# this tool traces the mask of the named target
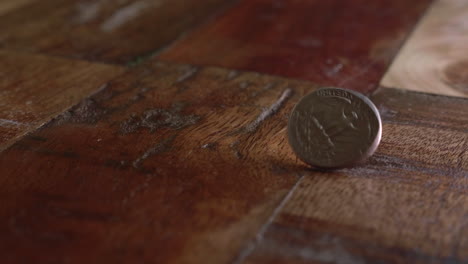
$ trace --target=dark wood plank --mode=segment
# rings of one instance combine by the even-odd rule
[[[38,1],[36,0],[2,0],[0,3],[0,15],[2,15],[20,7],[25,5],[30,2],[34,1]]]
[[[468,97],[468,2],[457,0],[437,0],[413,33],[382,80],[381,85],[389,87],[397,87],[417,91],[454,96]]]
[[[265,232],[261,241],[247,258],[247,263],[467,263],[468,256],[468,100],[381,88],[373,97],[383,116],[384,125],[382,143],[376,154],[364,166],[331,172],[314,172],[303,177],[277,217]]]
[[[67,57],[115,63],[137,63],[143,57],[153,54],[176,38],[182,33],[208,17],[214,12],[232,0],[161,0],[157,1],[145,0],[127,0],[117,1],[99,0],[93,1],[71,0],[48,0],[37,1],[8,13],[0,18],[0,47],[25,51],[38,52]]]
[[[268,0],[243,0],[214,21],[201,27],[159,55],[159,59],[203,65],[214,65],[244,70],[248,70],[309,80],[320,84],[350,88],[364,92],[368,92],[375,89],[386,69],[402,42],[431,1],[427,0],[408,1],[404,0],[385,0],[377,1],[355,0],[335,0],[331,1],[311,0],[272,1]]]
[[[305,168],[300,165],[288,146],[285,131],[288,115],[295,101],[317,87],[312,84],[256,74],[154,62],[137,68],[110,82],[104,90],[59,117],[45,127],[19,141],[0,155],[0,250],[3,254],[2,264],[17,261],[51,263],[225,263],[234,260],[239,252],[258,232]]]
[[[36,129],[67,109],[75,105],[84,98],[99,90],[107,81],[121,73],[124,68],[80,61],[67,60],[0,50],[0,151],[4,149],[26,134]]]

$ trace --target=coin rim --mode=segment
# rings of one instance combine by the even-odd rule
[[[380,143],[382,135],[382,123],[380,113],[378,109],[372,101],[366,96],[358,92],[351,90],[342,88],[334,87],[322,87],[306,95],[299,100],[295,105],[292,110],[288,120],[288,142],[294,152],[298,158],[307,164],[318,168],[329,169],[333,169],[344,168],[359,164],[363,162],[373,155],[377,149]],[[332,166],[322,165],[312,161],[307,161],[297,153],[301,153],[293,146],[295,145],[291,142],[298,142],[292,137],[293,131],[291,117],[296,110],[299,105],[310,97],[315,95],[318,91],[328,89],[340,90],[351,93],[357,97],[365,102],[369,106],[376,116],[378,123],[378,129],[377,134],[374,140],[367,150],[362,156],[361,158],[350,162]]]

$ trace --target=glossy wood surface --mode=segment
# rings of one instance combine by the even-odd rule
[[[287,115],[298,98],[316,87],[312,84],[249,73],[242,73],[213,68],[197,68],[185,65],[172,65],[157,62],[137,68],[112,81],[99,93],[57,118],[45,127],[19,141],[0,155],[0,194],[3,202],[0,208],[0,249],[9,252],[7,262],[82,263],[122,262],[127,263],[225,263],[234,260],[243,247],[252,239],[304,170],[291,151],[286,140]]]
[[[23,51],[45,53],[51,55],[90,60],[126,64],[136,64],[143,58],[151,55],[163,48],[187,30],[206,19],[217,10],[230,2],[229,0],[123,0],[119,1],[101,0],[90,1],[74,0],[43,0],[34,2],[0,16],[0,47]],[[18,0],[5,0],[9,2]]]
[[[438,0],[434,4],[409,39],[382,81],[382,85],[407,89],[417,91],[454,96],[468,97],[468,1],[460,0]]]
[[[429,4],[429,0],[406,1],[384,0],[375,1],[353,0],[335,0],[331,1],[309,0],[274,1],[266,0],[243,0],[211,23],[207,23],[160,54],[160,59],[202,65],[213,65],[285,76],[313,81],[322,85],[344,87],[364,92],[368,92],[374,90],[392,58],[423,12]]]
[[[327,263],[468,263],[468,99],[405,90],[405,77],[397,89],[380,87],[371,97],[379,109],[384,122],[382,143],[373,157],[357,167],[333,171],[321,171],[309,167],[297,159],[287,142],[286,124],[293,105],[304,95],[323,85],[335,85],[371,93],[407,36],[411,45],[418,36],[427,36],[428,58],[434,58],[432,43],[441,43],[439,56],[455,59],[442,51],[457,47],[464,24],[462,1],[446,0],[436,3],[411,35],[414,25],[424,14],[430,0],[406,1],[226,0],[182,1],[73,0],[21,1],[5,0],[0,3],[0,165],[0,263]],[[464,68],[462,64],[437,77],[451,76],[444,89],[460,89],[464,82]],[[423,26],[429,19],[442,28],[429,37]],[[85,61],[75,58],[123,64],[127,67]],[[228,68],[189,65],[185,63],[222,65]],[[453,44],[443,28],[453,33]],[[245,72],[238,69],[249,69],[260,73]],[[420,48],[413,51],[423,57]]]
[[[382,143],[377,152],[364,166],[332,172],[314,172],[301,178],[275,219],[261,235],[254,250],[245,254],[246,263],[464,263],[468,260],[468,223],[466,219],[468,211],[468,106],[467,100],[382,88],[372,98],[379,108],[384,122]]]
[[[81,61],[73,61],[35,55],[0,50],[0,150],[4,149],[26,134],[36,129],[64,111],[105,86],[107,81],[121,73],[123,69],[119,67],[100,64],[93,64]]]

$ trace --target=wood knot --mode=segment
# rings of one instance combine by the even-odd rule
[[[120,132],[124,134],[132,133],[136,131],[141,128],[146,128],[153,132],[161,128],[169,128],[175,130],[181,129],[189,126],[193,125],[199,121],[200,117],[196,115],[183,115],[181,112],[184,106],[180,104],[174,104],[171,109],[151,109],[147,110],[139,115],[134,114],[128,119],[121,123],[120,128]]]
[[[450,86],[468,95],[468,60],[463,60],[461,61],[457,61],[450,64],[443,70],[443,81]]]

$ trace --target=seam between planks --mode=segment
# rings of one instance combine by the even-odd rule
[[[81,103],[86,100],[105,89],[107,86],[106,84],[110,81],[107,81],[101,85],[97,90],[91,93],[75,104],[73,104],[66,108],[62,111],[57,113],[57,114],[52,116],[46,120],[36,126],[31,127],[31,129],[22,134],[20,134],[12,139],[2,147],[0,147],[0,154],[7,150],[11,147],[16,143],[29,135],[39,130],[43,127],[47,125],[61,115],[66,112],[70,110]]]
[[[408,41],[414,34],[418,28],[424,20],[424,18],[428,15],[429,11],[433,8],[436,2],[441,0],[432,0],[431,2],[425,9],[419,17],[417,21],[414,25],[413,27],[405,37],[402,42],[397,49],[397,51],[392,58],[390,62],[391,63],[388,63],[386,68],[376,87],[373,91],[368,94],[368,97],[370,97],[376,93],[377,91],[381,89],[382,85],[382,81],[392,67],[401,51],[407,43]],[[407,90],[407,89],[400,88],[396,88],[396,89]]]
[[[8,48],[0,48],[0,51],[6,51],[6,52],[10,51],[14,53],[29,55],[34,56],[41,56],[45,58],[58,59],[79,62],[85,62],[87,63],[103,65],[111,67],[115,67],[120,68],[124,70],[129,68],[124,65],[126,64],[118,63],[113,63],[106,61],[97,60],[93,60],[82,58],[74,57],[72,56],[52,54],[46,52],[34,51],[29,51],[21,49],[10,47],[6,47]]]
[[[99,64],[114,68],[121,70],[121,72],[116,74],[115,76],[109,79],[102,81],[102,84],[74,104],[72,104],[66,107],[61,111],[57,112],[57,114],[51,116],[36,126],[32,126],[30,130],[28,130],[24,133],[17,136],[8,141],[3,147],[0,147],[0,154],[7,150],[11,147],[16,143],[32,133],[34,133],[42,128],[47,125],[61,115],[79,105],[86,100],[97,94],[101,92],[107,88],[109,83],[128,71],[125,67],[118,65],[109,64],[97,62],[92,62],[85,60],[79,60],[57,56],[52,56],[45,54],[39,53],[23,52],[10,49],[0,49],[0,51],[11,51],[20,54],[25,54],[33,56],[40,56],[46,58],[57,59],[65,61],[76,62],[81,62],[93,64]]]
[[[229,10],[238,4],[242,0],[235,0],[220,6],[214,11],[208,15],[206,19],[202,19],[201,21],[183,31],[175,38],[169,41],[165,44],[155,50],[147,52],[147,56],[137,56],[125,63],[125,65],[129,65],[129,67],[134,67],[139,65],[149,60],[154,58],[158,61],[162,61],[157,57],[162,53],[174,46],[177,43],[182,40],[187,38],[190,34],[195,32],[196,30],[220,17],[224,14]],[[185,64],[192,64],[185,62],[174,62],[172,63]],[[202,65],[209,68],[212,65]],[[141,59],[137,62],[135,62],[139,58]]]
[[[264,235],[282,209],[293,194],[305,176],[302,174],[297,181],[291,188],[286,195],[279,204],[274,210],[272,214],[267,220],[261,227],[253,239],[249,241],[246,247],[240,251],[239,255],[235,259],[232,263],[235,264],[239,264],[243,263],[246,258],[253,252],[256,247],[263,239]]]
[[[285,197],[275,209],[264,225],[260,228],[258,232],[252,241],[248,242],[248,244],[240,253],[232,263],[237,264],[243,263],[248,256],[253,252],[256,247],[263,239],[265,233],[269,227],[273,222],[291,196],[292,196],[302,180],[303,180],[304,176],[302,175],[295,184],[289,191]],[[397,51],[392,58],[390,63],[387,66],[384,73],[380,79],[377,83],[377,87],[372,92],[368,94],[369,97],[373,95],[383,87],[380,84],[384,77],[392,66],[401,50],[417,29],[423,20],[427,15],[429,10],[433,7],[436,0],[433,0],[428,6],[422,13],[418,19],[418,21],[409,32],[397,49]]]
[[[418,94],[424,96],[428,96],[442,98],[446,98],[452,100],[457,100],[468,101],[468,97],[462,97],[450,95],[434,93],[431,92],[419,91],[410,90],[393,86],[391,86],[379,85],[379,89],[373,92],[369,97],[370,97],[374,96],[377,92],[384,89],[388,89],[406,92],[410,94]]]

